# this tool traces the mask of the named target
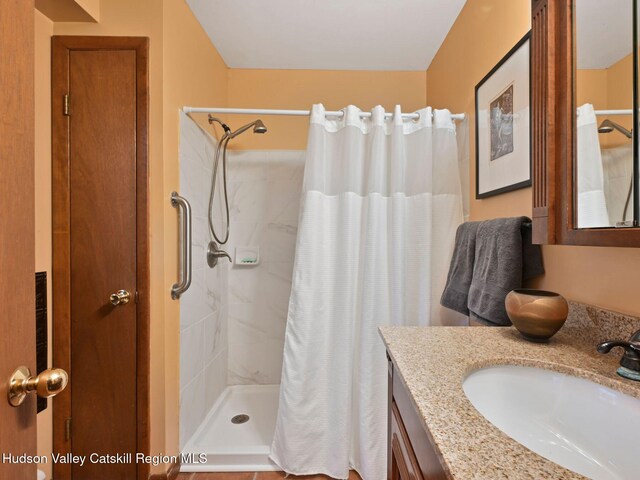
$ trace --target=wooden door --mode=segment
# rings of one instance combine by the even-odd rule
[[[88,458],[84,464],[60,465],[54,470],[56,477],[77,480],[128,480],[143,476],[135,462],[136,452],[146,450],[140,445],[142,430],[146,426],[145,405],[137,401],[145,390],[148,366],[148,348],[147,327],[145,302],[148,297],[146,247],[146,135],[141,135],[140,122],[146,123],[146,108],[140,105],[139,95],[146,97],[146,83],[141,85],[140,70],[146,71],[146,40],[103,37],[53,37],[54,182],[54,356],[69,365],[71,380],[66,402],[55,414],[54,449]],[[126,292],[118,305],[113,304],[116,292]],[[91,454],[104,458],[107,462],[91,462]]]
[[[0,301],[2,306],[0,314],[0,453],[36,455],[36,398],[28,398],[20,407],[11,407],[7,400],[8,381],[14,370],[23,365],[35,372],[35,247],[34,170],[34,0],[1,0],[0,5],[0,103],[2,110],[0,121]],[[0,478],[18,480],[36,478],[36,465],[7,463],[0,461]]]

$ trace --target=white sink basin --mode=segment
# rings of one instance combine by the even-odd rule
[[[607,480],[640,478],[640,400],[581,378],[542,369],[516,366],[494,366],[473,371],[463,382],[464,392],[476,409],[490,422],[510,437],[536,453],[568,469],[590,478]]]

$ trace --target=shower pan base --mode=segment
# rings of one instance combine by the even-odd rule
[[[275,429],[279,392],[279,385],[238,385],[227,387],[205,418],[202,424],[187,443],[183,450],[183,459],[194,458],[196,462],[200,453],[207,455],[207,463],[182,463],[181,472],[222,472],[245,471],[275,471],[280,469],[268,457]],[[185,454],[195,454],[192,458]]]

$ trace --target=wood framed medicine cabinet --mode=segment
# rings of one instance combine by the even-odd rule
[[[633,151],[633,163],[630,167],[634,194],[630,198],[630,203],[633,208],[633,219],[624,226],[612,226],[593,228],[577,228],[577,130],[576,79],[577,51],[575,9],[580,0],[532,0],[531,69],[531,132],[533,195],[533,243],[546,244],[633,247],[640,247],[639,209],[638,122],[638,42],[637,0],[633,0],[633,14],[625,13],[629,23],[630,53],[632,66],[629,71],[633,78],[628,121],[633,120],[632,137],[629,141]]]

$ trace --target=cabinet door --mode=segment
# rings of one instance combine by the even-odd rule
[[[421,475],[417,460],[410,443],[409,438],[403,424],[396,404],[392,401],[391,408],[391,415],[390,444],[391,456],[390,460],[391,464],[391,480],[423,480]]]
[[[396,366],[389,359],[389,387],[388,478],[394,480],[402,479],[407,480],[448,480],[452,478],[443,465],[441,456],[438,452],[430,433],[425,427],[423,422],[416,411],[408,391],[401,378],[395,371]]]

